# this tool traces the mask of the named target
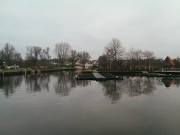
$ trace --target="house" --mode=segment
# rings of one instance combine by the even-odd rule
[[[78,69],[83,69],[84,67],[84,65],[83,65],[81,60],[76,60],[75,63],[75,68]]]
[[[76,60],[75,63],[75,65],[81,65],[82,64],[81,60]]]
[[[78,69],[93,69],[93,65],[94,67],[96,65],[97,67],[98,62],[97,64],[97,60],[89,61],[84,64],[83,64],[81,60],[76,60],[75,64],[75,68]]]
[[[92,69],[93,67],[93,66],[92,62],[86,62],[85,67],[85,69]]]
[[[8,69],[13,70],[19,69],[19,66],[15,64],[15,65],[5,67]]]
[[[175,64],[174,63],[169,56],[167,56],[164,62],[164,68],[168,68],[169,69],[174,68]]]

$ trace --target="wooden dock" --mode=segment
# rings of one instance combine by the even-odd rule
[[[144,76],[151,77],[172,77],[177,78],[175,77],[180,77],[180,75],[179,74],[165,73],[166,72],[158,73],[152,73],[146,72],[144,73],[143,71],[142,75]]]
[[[105,77],[100,74],[96,72],[97,73],[93,73],[94,77],[100,79],[105,79]]]
[[[123,78],[124,77],[115,76],[109,73],[101,73],[101,74],[97,72],[88,72],[90,73],[86,72],[86,73],[83,72],[78,75],[76,77],[77,80],[94,80],[98,81],[109,80],[122,80]]]

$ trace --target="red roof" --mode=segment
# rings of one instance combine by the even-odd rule
[[[169,56],[167,56],[166,59],[168,59],[173,66],[175,66],[174,62],[173,62]]]

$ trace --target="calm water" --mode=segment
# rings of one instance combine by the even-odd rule
[[[0,135],[176,135],[180,134],[180,91],[179,87],[180,83],[180,79],[167,79],[157,78],[135,77],[125,77],[124,80],[112,81],[104,81],[100,82],[92,81],[78,81],[74,80],[74,72],[59,72],[59,73],[24,76],[17,76],[5,77],[4,79],[0,78]]]

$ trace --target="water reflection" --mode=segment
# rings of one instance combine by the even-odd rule
[[[153,79],[155,78],[153,78],[137,77],[135,78],[128,78],[126,81],[127,92],[129,95],[130,96],[137,96],[142,94],[149,95],[153,93],[153,92],[156,88],[155,82],[157,82]]]
[[[60,96],[68,96],[70,92],[72,89],[73,88],[77,87],[78,86],[84,87],[89,85],[91,81],[89,80],[82,80],[76,81],[75,78],[75,74],[77,74],[73,71],[65,71],[67,72],[63,71],[65,72],[60,72],[52,75],[57,78],[57,80],[54,84],[55,93]]]
[[[3,91],[5,96],[8,97],[14,93],[16,88],[19,87],[20,87],[21,83],[22,83],[23,77],[21,76],[7,76],[9,77],[4,77],[0,78],[0,90]]]
[[[112,103],[114,103],[118,100],[119,100],[122,94],[122,92],[124,88],[122,81],[112,80],[108,80],[110,81],[103,81],[98,83],[102,84],[103,88],[103,89],[105,92],[105,96],[107,96],[112,99]]]
[[[25,77],[25,82],[27,89],[28,92],[40,92],[42,90],[50,91],[49,90],[50,74],[35,74],[33,75],[29,75]]]
[[[162,81],[164,83],[165,87],[170,87],[174,82],[174,80],[166,78],[163,78]]]
[[[60,72],[56,74],[53,75],[58,78],[57,79],[57,80],[54,84],[55,93],[58,95],[63,96],[68,96],[69,94],[69,93],[73,87],[76,87],[74,76],[75,76],[74,73],[75,72]]]
[[[52,91],[56,93],[56,95],[61,96],[69,96],[71,90],[77,87],[89,87],[93,89],[96,84],[91,85],[92,81],[88,80],[80,80],[76,81],[74,77],[75,77],[76,72],[72,71],[62,71],[64,72],[48,73],[37,74],[25,76],[10,76],[2,78],[0,78],[0,92],[3,92],[6,97],[8,97],[14,93],[17,89],[17,87],[21,87],[20,91],[21,90],[26,90],[30,93],[35,92],[48,91]],[[169,87],[174,86],[179,87],[180,85],[180,78],[158,78],[136,77],[125,77],[124,80],[115,80],[103,81],[97,82],[97,84],[101,84],[105,96],[109,97],[111,99],[112,103],[116,103],[119,99],[120,100],[123,94],[126,94],[131,97],[142,95],[142,94],[147,95],[151,95],[156,88],[158,86],[162,86]]]
[[[175,84],[178,89],[180,85],[180,78],[176,79],[174,79],[174,86]]]
[[[91,85],[91,81],[89,80],[80,80],[76,81],[76,86],[87,87],[89,85]]]
[[[171,87],[173,85],[177,86],[178,88],[180,84],[180,78],[162,78],[162,82],[164,83],[165,87]]]
[[[148,95],[152,94],[155,89],[156,91],[156,87],[155,82],[158,81],[153,78],[137,77],[129,77],[122,80],[110,80],[106,82],[99,82],[102,84],[103,88],[104,92],[105,90],[105,95],[111,98],[113,104],[114,103],[120,99],[122,94],[127,94],[132,97],[135,96],[137,96],[143,94]]]
[[[57,95],[62,96],[68,96],[70,91],[74,88],[78,86],[83,87],[89,86],[91,82],[90,80],[86,80],[76,81],[75,78],[75,74],[77,74],[73,71],[63,71],[65,72],[50,73],[52,74],[47,73],[37,74],[33,74],[25,76],[10,76],[2,78],[0,78],[0,90],[4,92],[6,97],[13,94],[15,91],[16,87],[20,87],[23,80],[25,84],[25,85],[21,86],[24,88],[22,88],[23,90],[26,89],[28,93],[37,92],[54,90]]]

